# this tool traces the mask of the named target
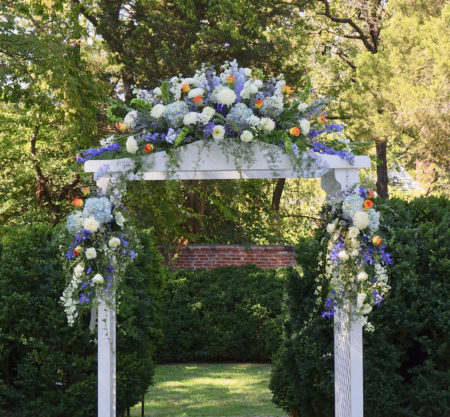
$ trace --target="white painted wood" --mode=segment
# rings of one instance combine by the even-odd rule
[[[370,158],[366,156],[356,156],[353,165],[335,155],[320,155],[321,163],[313,162],[304,154],[303,159],[311,163],[300,166],[292,155],[287,154],[277,146],[258,142],[247,144],[228,141],[220,144],[200,141],[181,147],[174,151],[179,165],[174,167],[167,152],[159,152],[142,158],[142,167],[139,175],[128,175],[127,180],[206,179],[220,179],[321,177],[322,188],[326,191],[328,200],[342,199],[343,193],[353,188],[359,181],[359,168],[370,168]],[[335,354],[335,417],[363,417],[363,383],[362,326],[358,323],[350,324],[347,311],[337,311],[335,318],[334,346]],[[98,364],[99,384],[98,417],[115,417],[116,387],[115,349],[116,339],[115,309],[101,303],[99,307],[98,352],[99,357]],[[86,172],[95,172],[101,167],[109,165],[104,177],[98,180],[97,185],[104,192],[115,178],[133,168],[134,162],[128,158],[114,160],[92,160],[86,162],[84,168]],[[234,155],[243,157],[237,168]]]

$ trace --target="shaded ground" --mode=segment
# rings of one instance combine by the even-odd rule
[[[178,364],[176,365],[161,365],[156,368],[155,383],[146,394],[145,411],[145,417],[278,417],[285,416],[284,412],[274,406],[271,402],[271,393],[268,387],[270,375],[270,364]],[[136,417],[141,416],[141,407],[138,405],[132,409],[131,415]]]

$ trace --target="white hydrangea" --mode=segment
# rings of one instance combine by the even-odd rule
[[[129,136],[126,143],[126,150],[130,153],[135,155],[138,150],[138,146],[137,142],[134,137],[135,136]]]
[[[358,273],[357,276],[358,281],[366,281],[368,278],[368,274],[366,272],[362,271]]]
[[[229,106],[233,104],[236,100],[236,95],[234,91],[227,87],[223,87],[216,93],[217,100],[220,104]]]
[[[259,128],[261,120],[260,119],[260,118],[254,115],[247,119],[247,123],[254,129]]]
[[[97,253],[95,248],[91,247],[89,248],[87,248],[85,252],[85,255],[88,260],[91,259],[95,259],[97,257]]]
[[[378,230],[380,223],[380,213],[373,209],[369,209],[371,210],[368,210],[369,218],[369,223],[368,228],[370,233],[373,234]]]
[[[136,110],[135,110],[128,112],[123,121],[129,129],[133,128],[135,124],[138,114]]]
[[[188,96],[189,98],[193,98],[199,96],[203,96],[204,92],[204,89],[202,88],[194,88],[189,91]]]
[[[282,96],[273,96],[264,99],[263,104],[260,110],[262,114],[266,115],[267,116],[276,118],[278,116],[283,112],[284,105]]]
[[[346,197],[343,202],[342,205],[343,213],[344,217],[348,219],[352,218],[357,211],[361,211],[364,200],[363,198],[358,195],[354,194],[351,195]]]
[[[354,226],[356,226],[359,230],[363,230],[368,226],[369,222],[369,216],[367,212],[363,211],[357,211],[352,218]]]
[[[82,264],[77,264],[74,269],[73,273],[75,277],[79,278],[83,275],[84,271],[84,265]]]
[[[121,243],[120,239],[116,237],[113,237],[109,240],[108,244],[110,248],[114,249],[118,247]]]
[[[93,277],[92,282],[97,285],[102,284],[104,283],[104,279],[102,275],[101,274],[97,274]]]
[[[165,109],[165,106],[162,104],[158,104],[154,106],[153,106],[150,113],[151,117],[158,120],[159,119],[162,117]]]
[[[310,124],[308,120],[306,119],[301,119],[299,122],[299,124],[301,132],[304,136],[308,135],[308,134],[310,130]]]
[[[187,126],[190,125],[197,123],[198,118],[196,112],[190,112],[186,114],[183,119],[183,124]]]
[[[223,139],[225,134],[225,130],[223,126],[219,125],[217,125],[213,128],[212,135],[215,141],[219,141]]]
[[[275,124],[274,120],[270,118],[265,117],[260,119],[260,128],[266,132],[267,133],[269,133],[274,130],[275,126]]]
[[[253,135],[250,131],[246,130],[244,130],[240,136],[240,139],[244,142],[249,142],[253,139]]]
[[[92,216],[91,216],[84,220],[83,227],[84,229],[89,231],[92,233],[94,233],[98,231],[100,227],[100,223]]]

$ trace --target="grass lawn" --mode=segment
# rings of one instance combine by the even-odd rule
[[[268,388],[270,373],[270,364],[177,364],[175,365],[161,365],[156,368],[155,383],[148,391],[145,402],[145,417],[241,417],[278,417],[286,415],[283,411],[275,407],[271,402],[271,393]],[[141,408],[138,404],[132,410],[131,416],[141,416]]]

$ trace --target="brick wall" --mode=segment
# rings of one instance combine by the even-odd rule
[[[232,265],[236,265],[255,264],[260,267],[265,268],[274,268],[292,266],[297,265],[295,259],[294,250],[294,246],[262,245],[253,245],[249,246],[241,245],[191,245],[183,249],[173,266],[178,269],[193,269],[200,268],[211,269],[219,266]]]

